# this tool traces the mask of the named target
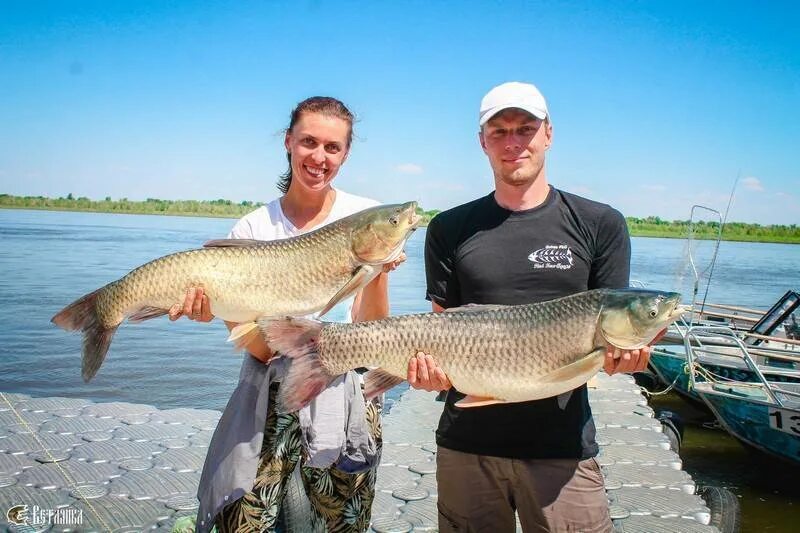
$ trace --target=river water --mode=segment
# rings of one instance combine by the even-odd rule
[[[226,235],[234,221],[230,219],[15,210],[0,211],[0,391],[25,393],[37,396],[61,396],[152,404],[160,408],[188,407],[222,409],[235,385],[242,358],[225,341],[228,332],[220,321],[204,324],[162,319],[120,327],[99,375],[87,385],[80,378],[80,337],[63,332],[48,321],[58,310],[78,297],[124,275],[133,268],[164,254],[201,246],[204,241]],[[681,412],[689,423],[682,451],[685,467],[699,482],[727,486],[743,498],[743,518],[748,531],[788,531],[800,515],[800,470],[759,457],[755,459],[723,431],[703,428],[704,414],[694,412],[672,396],[653,405]],[[706,278],[712,274],[707,296],[701,283],[697,295],[710,301],[766,309],[789,288],[800,288],[800,245],[722,242],[713,272],[709,268],[714,249],[713,242],[697,243],[695,269]],[[694,287],[685,240],[633,238],[632,277],[653,288],[681,291],[689,301]],[[414,234],[406,249],[409,260],[390,277],[390,302],[393,315],[430,310],[424,296],[423,229]],[[327,317],[336,320],[344,311],[335,308]],[[396,398],[402,387],[389,395]]]

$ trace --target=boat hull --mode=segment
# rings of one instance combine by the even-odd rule
[[[780,408],[771,403],[760,387],[744,387],[736,385],[712,385],[704,382],[696,387],[698,394],[713,412],[720,423],[731,435],[750,446],[796,464],[800,464],[800,408]],[[781,412],[780,423],[783,431],[774,427],[777,420],[776,411]],[[751,392],[760,391],[759,395]]]

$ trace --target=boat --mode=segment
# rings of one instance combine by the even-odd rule
[[[733,436],[747,445],[796,464],[800,464],[800,381],[778,382],[768,380],[755,361],[748,347],[734,330],[726,326],[692,326],[686,331],[685,344],[689,374],[689,386],[716,417],[721,426]],[[725,337],[738,348],[738,355],[757,380],[743,381],[732,379],[722,379],[709,373],[700,359],[703,337]],[[800,379],[800,371],[794,370],[795,377]],[[788,353],[786,357],[797,357]]]
[[[688,320],[681,319],[671,326],[665,336],[652,348],[650,356],[650,368],[663,384],[673,387],[679,394],[695,402],[700,400],[697,394],[690,386],[685,343],[687,331],[693,326],[711,327],[723,325],[729,329],[744,345],[767,381],[779,383],[800,383],[800,341],[787,334],[786,324],[788,319],[795,320],[793,314],[800,306],[800,294],[790,289],[765,313],[740,307],[717,304],[704,304],[711,307],[724,308],[739,313],[746,311],[748,315],[711,312],[712,320],[701,315],[699,320],[694,321],[694,315]],[[702,337],[702,344],[695,346],[695,362],[718,379],[746,382],[757,382],[758,377],[743,360],[736,342],[728,336],[709,333],[705,330],[694,329],[694,336]],[[719,314],[724,314],[724,323],[719,322]],[[740,324],[751,324],[744,330]]]
[[[692,299],[693,305],[691,313],[671,325],[664,336],[651,350],[649,368],[663,385],[696,403],[702,403],[690,384],[685,344],[687,332],[694,326],[705,327],[723,326],[748,347],[749,353],[768,382],[800,383],[800,341],[795,333],[800,333],[794,313],[800,309],[800,293],[789,289],[766,311],[734,305],[708,303],[706,300],[724,226],[724,218],[719,211],[704,206],[694,205],[691,212],[687,243],[689,264],[693,276]],[[695,362],[703,367],[705,371],[719,379],[743,382],[757,382],[757,377],[742,359],[736,342],[725,335],[720,336],[701,329],[694,329],[693,337],[702,336],[702,345],[695,345]],[[703,212],[716,218],[717,237],[708,265],[702,267],[692,251],[697,222]],[[701,282],[704,278],[706,287],[701,298]]]
[[[663,386],[669,386],[682,396],[696,403],[701,401],[696,392],[691,387],[685,347],[676,345],[657,345],[651,348],[649,368],[656,375]],[[736,349],[717,346],[695,348],[695,361],[717,379],[744,382],[758,382],[758,377],[736,353]],[[790,348],[789,351],[794,355],[787,359],[785,349],[777,348],[766,348],[759,350],[750,350],[751,355],[755,358],[758,367],[767,381],[778,383],[791,383],[800,384],[800,350]]]

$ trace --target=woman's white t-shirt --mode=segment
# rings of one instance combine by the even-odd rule
[[[334,188],[336,194],[333,206],[327,218],[319,224],[311,228],[300,230],[286,217],[282,209],[279,198],[273,200],[241,218],[234,226],[227,237],[233,239],[251,239],[267,241],[289,238],[311,231],[357,212],[380,204],[374,200],[350,194]],[[326,314],[325,320],[344,322],[351,322],[352,308],[354,296],[341,303]]]

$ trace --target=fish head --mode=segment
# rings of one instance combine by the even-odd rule
[[[607,342],[621,349],[631,350],[641,348],[650,343],[658,333],[680,317],[689,307],[680,304],[681,298],[680,293],[641,289],[617,289],[609,291],[604,300],[599,319],[600,332]]]
[[[360,216],[356,217],[351,235],[352,251],[359,263],[374,265],[383,264],[396,260],[402,252],[406,241],[421,222],[421,217],[416,213],[417,203],[412,201],[402,204],[394,204],[377,206],[361,212]]]

